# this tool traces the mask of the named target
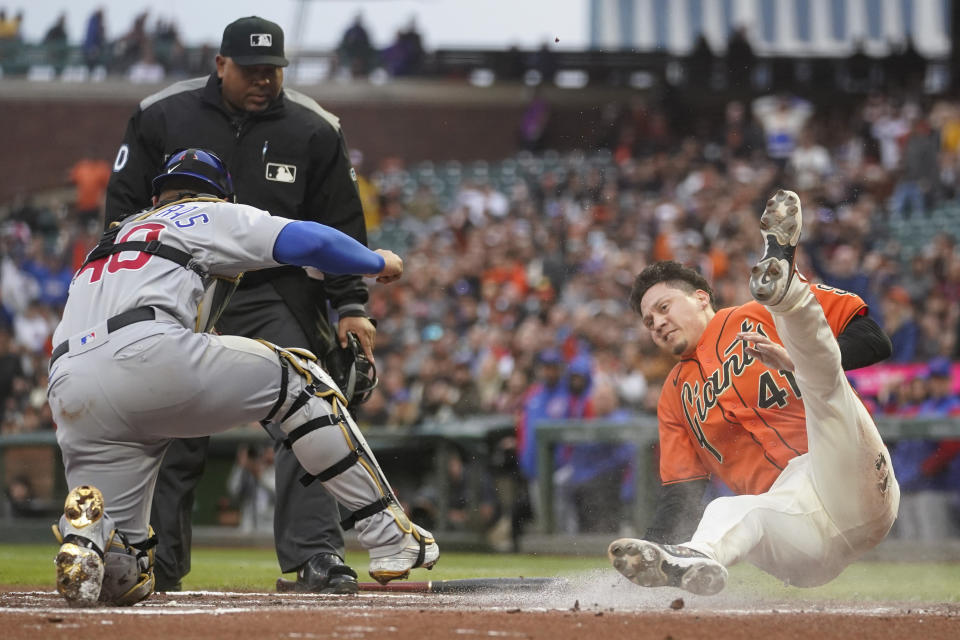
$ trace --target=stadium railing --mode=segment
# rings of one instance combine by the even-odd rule
[[[557,534],[556,515],[554,511],[554,448],[563,444],[590,443],[632,443],[636,445],[635,472],[636,494],[631,523],[637,531],[643,531],[647,520],[652,513],[657,490],[655,447],[658,436],[657,423],[655,415],[642,415],[629,422],[608,422],[600,420],[566,420],[539,423],[536,431],[538,476],[536,487],[539,506],[534,527],[541,534]],[[424,423],[411,428],[378,427],[364,429],[364,436],[382,462],[395,463],[397,467],[420,470],[426,478],[432,475],[437,492],[438,520],[444,518],[448,484],[445,474],[447,457],[456,451],[480,463],[490,463],[499,440],[513,434],[515,425],[512,416],[497,414],[441,423]],[[960,420],[949,418],[909,418],[881,417],[876,419],[878,427],[887,442],[908,439],[941,439],[960,437]],[[0,435],[0,482],[8,482],[6,470],[7,454],[19,447],[52,447],[56,456],[54,490],[55,497],[67,494],[54,431]],[[267,434],[256,425],[233,429],[211,437],[212,452],[232,455],[240,444],[267,440]]]
[[[869,58],[866,79],[855,78],[848,56],[755,56],[745,77],[742,69],[732,71],[724,56],[714,56],[705,60],[675,55],[663,50],[607,49],[571,50],[545,47],[533,50],[448,48],[427,52],[418,68],[407,71],[402,75],[475,82],[478,77],[488,78],[487,83],[502,82],[552,83],[567,88],[614,86],[641,89],[665,85],[687,85],[700,90],[705,84],[715,91],[733,86],[823,93],[836,92],[863,94],[892,82],[901,82],[901,62],[892,56]],[[41,80],[51,80],[65,67],[76,69],[88,64],[102,67],[108,75],[124,74],[136,60],[124,59],[115,43],[108,43],[96,61],[85,60],[80,45],[61,46],[8,41],[0,49],[0,77],[32,76]],[[321,82],[332,78],[337,68],[335,52],[324,50],[291,51],[291,69],[301,82]],[[161,44],[156,50],[158,60],[172,76],[190,74],[211,64],[214,49],[209,46],[187,46],[176,56],[170,55],[170,44]],[[945,92],[954,80],[948,58],[914,60],[913,65],[926,93]]]

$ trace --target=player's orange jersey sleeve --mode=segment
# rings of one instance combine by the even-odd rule
[[[814,295],[820,303],[828,323],[833,331],[834,335],[838,336],[855,317],[867,314],[868,309],[866,304],[858,295],[821,284],[816,284],[811,286]]]

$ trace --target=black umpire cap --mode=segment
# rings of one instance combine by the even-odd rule
[[[261,65],[288,66],[288,61],[284,56],[284,32],[278,24],[256,16],[250,16],[233,21],[225,28],[220,48],[220,54],[233,59],[236,64],[243,66]]]

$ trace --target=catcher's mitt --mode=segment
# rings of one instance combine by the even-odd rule
[[[374,364],[366,356],[356,335],[352,332],[347,334],[348,342],[347,347],[342,348],[338,345],[329,350],[323,360],[324,367],[341,391],[351,407],[362,404],[367,401],[379,382]]]

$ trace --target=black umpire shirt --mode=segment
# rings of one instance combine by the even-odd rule
[[[182,81],[144,99],[128,123],[124,139],[115,161],[107,192],[105,224],[150,206],[153,180],[172,151],[192,147],[212,150],[221,157],[231,172],[238,201],[291,219],[310,220],[331,226],[367,245],[367,239],[362,207],[344,138],[337,118],[320,107],[314,100],[296,91],[285,89],[265,111],[232,115],[222,104],[219,80],[215,72],[208,77]],[[252,286],[270,279],[309,335],[315,334],[316,317],[326,318],[325,305],[326,296],[341,316],[366,315],[367,287],[359,276],[327,276],[324,281],[310,279],[300,267],[281,267],[247,274],[240,286]]]

